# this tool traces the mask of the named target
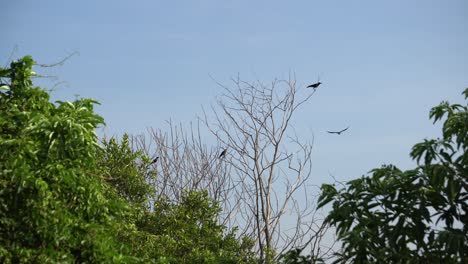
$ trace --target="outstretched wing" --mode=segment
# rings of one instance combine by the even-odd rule
[[[338,134],[339,135],[343,132],[349,129],[349,125],[348,127],[342,130],[338,131],[327,131],[328,133],[333,134]]]
[[[349,125],[348,127],[340,131],[339,133],[341,133],[349,129]]]

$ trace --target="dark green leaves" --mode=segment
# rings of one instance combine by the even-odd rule
[[[382,263],[412,262],[416,259],[425,262],[461,263],[467,261],[468,243],[468,230],[466,226],[468,217],[468,159],[466,153],[468,138],[468,108],[459,104],[451,105],[445,101],[431,110],[430,117],[436,122],[445,118],[441,139],[426,139],[412,148],[411,157],[421,165],[414,170],[402,171],[394,166],[384,166],[371,171],[371,175],[348,182],[346,188],[337,191],[332,185],[324,184],[322,188],[322,194],[319,199],[319,208],[333,201],[333,208],[325,220],[335,227],[338,237],[343,242],[343,252],[337,255],[339,262],[344,260],[359,263],[377,262]],[[468,88],[463,93],[468,99]]]
[[[329,203],[330,201],[334,199],[334,196],[338,193],[333,185],[325,184],[323,185],[322,186],[322,193],[319,198],[318,201],[318,208],[320,208]]]

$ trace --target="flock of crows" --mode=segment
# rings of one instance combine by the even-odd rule
[[[328,133],[333,134],[341,135],[341,133],[342,133],[349,129],[349,126],[339,131],[327,131]],[[318,88],[322,83],[319,81],[317,82],[312,84],[306,87],[307,88],[313,88],[314,90]],[[220,159],[224,157],[226,157],[225,156],[227,152],[227,148],[226,147],[220,154],[218,158]],[[152,164],[157,162],[159,158],[160,157],[157,157],[152,160]]]

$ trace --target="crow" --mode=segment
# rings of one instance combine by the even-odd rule
[[[321,84],[321,83],[319,80],[318,82],[310,85],[305,88],[311,88],[315,89],[319,87]]]
[[[159,157],[157,157],[153,159],[151,163],[152,164],[156,163],[158,161]]]
[[[340,131],[326,131],[331,134],[335,134],[339,135],[343,132],[349,129],[349,125],[348,127]]]
[[[225,149],[220,153],[219,158],[225,157],[224,156],[226,155],[227,149]]]

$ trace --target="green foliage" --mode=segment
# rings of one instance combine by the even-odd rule
[[[97,171],[95,162],[99,148],[94,130],[98,125],[103,124],[103,119],[92,111],[96,101],[89,99],[80,99],[73,102],[58,102],[54,104],[49,102],[49,94],[37,87],[33,87],[31,79],[34,62],[29,56],[10,64],[8,69],[0,68],[0,78],[4,88],[0,93],[0,263],[18,263],[97,262],[128,262],[134,259],[127,255],[128,250],[114,237],[126,224],[118,221],[127,211],[122,201],[107,199],[104,192],[105,184],[100,177],[94,176]]]
[[[114,137],[109,140],[103,139],[103,150],[99,152],[98,159],[98,166],[101,170],[101,174],[107,182],[116,190],[120,197],[125,199],[131,203],[134,207],[139,207],[141,210],[148,205],[149,199],[154,196],[155,191],[152,183],[156,177],[154,170],[149,170],[150,162],[146,156],[141,152],[134,152],[131,147],[129,141],[129,137],[126,133],[119,144]]]
[[[121,234],[119,239],[132,247],[136,255],[144,259],[148,262],[163,263],[252,263],[254,256],[252,252],[253,242],[245,238],[240,241],[236,239],[234,231],[227,232],[226,227],[218,223],[220,209],[218,203],[210,198],[206,192],[187,191],[179,204],[174,203],[167,199],[162,198],[156,201],[150,209],[147,205],[149,200],[155,201],[154,190],[151,183],[157,176],[151,166],[149,159],[140,152],[135,152],[130,148],[128,135],[124,135],[120,144],[116,139],[112,138],[103,142],[104,150],[99,152],[98,164],[104,178],[109,185],[113,187],[108,194],[110,198],[115,196],[125,199],[131,203],[133,215],[127,217],[126,221],[133,224],[136,230]]]
[[[154,203],[154,211],[146,215],[138,225],[147,232],[156,236],[159,245],[154,250],[155,254],[153,257],[162,263],[252,263],[255,259],[252,251],[253,243],[254,242],[244,237],[240,242],[235,238],[235,229],[230,232],[226,232],[226,227],[218,223],[218,217],[220,210],[218,203],[210,198],[206,191],[198,192],[190,191],[185,192],[181,200],[180,204],[174,204],[167,200],[163,199]]]
[[[156,176],[155,172],[149,169],[150,161],[141,153],[132,151],[127,134],[119,144],[116,139],[104,140],[102,147],[98,143],[95,128],[104,123],[102,118],[93,112],[93,105],[99,103],[91,99],[80,99],[73,102],[49,102],[49,94],[32,83],[34,61],[29,56],[10,64],[10,68],[0,68],[0,263],[250,263],[254,262],[253,242],[247,238],[235,239],[235,230],[227,231],[225,226],[218,223],[219,205],[204,192],[187,192],[179,205],[166,200],[157,201],[151,209],[149,205],[155,192],[152,182]]]
[[[468,157],[465,153],[468,147],[468,110],[467,106],[444,102],[430,110],[430,117],[436,122],[446,117],[442,131],[444,136],[440,139],[425,140],[412,148],[411,157],[417,161],[419,166],[414,170],[402,171],[391,164],[371,171],[371,175],[347,182],[347,189],[337,190],[334,185],[322,184],[322,194],[319,199],[319,208],[333,201],[333,208],[325,220],[336,227],[338,237],[343,243],[342,252],[338,254],[337,262],[348,261],[359,263],[377,262],[384,263],[411,263],[417,260],[423,263],[457,263],[468,262]],[[468,88],[463,93],[468,99]]]
[[[280,255],[279,263],[284,264],[291,264],[312,263],[324,263],[323,259],[319,258],[314,258],[313,256],[309,255],[302,255],[303,249],[298,248],[290,250],[281,256]]]

